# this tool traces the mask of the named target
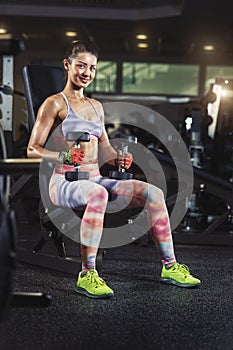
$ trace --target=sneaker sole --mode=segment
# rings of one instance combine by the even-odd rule
[[[74,290],[77,293],[82,294],[90,298],[99,299],[106,299],[110,298],[114,296],[114,293],[110,293],[101,295],[92,294],[87,291],[83,288],[79,287],[76,286]]]
[[[186,288],[195,288],[201,285],[201,283],[191,284],[183,284],[172,279],[170,279],[160,278],[160,282],[164,283],[165,284],[175,285],[179,287]]]

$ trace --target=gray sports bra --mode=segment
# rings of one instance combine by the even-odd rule
[[[97,117],[97,120],[93,122],[92,121],[88,121],[78,117],[78,115],[76,115],[72,109],[66,96],[63,92],[60,92],[64,99],[66,103],[67,107],[68,110],[67,115],[63,122],[62,121],[61,127],[63,135],[67,135],[67,132],[75,131],[84,132],[89,132],[91,136],[92,135],[97,137],[98,138],[100,137],[102,133],[103,127],[100,117],[97,112],[95,107],[91,101],[87,98],[87,100],[93,108]]]

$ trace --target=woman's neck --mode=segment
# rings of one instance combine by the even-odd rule
[[[82,87],[81,89],[70,89],[65,87],[63,91],[64,91],[65,94],[68,98],[73,99],[80,100],[85,99],[85,98],[84,94],[83,91]]]

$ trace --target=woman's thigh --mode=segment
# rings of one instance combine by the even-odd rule
[[[103,186],[93,181],[87,180],[79,180],[70,182],[62,178],[55,180],[50,181],[49,191],[52,202],[56,205],[59,206],[69,207],[74,209],[78,209],[83,207],[87,205],[89,201],[93,200],[95,198],[100,200],[105,200],[105,196],[103,196],[103,191],[106,192]]]
[[[156,199],[160,202],[161,190],[158,188],[145,182],[137,180],[116,180],[99,176],[88,180],[83,180],[70,182],[65,180],[64,178],[56,179],[55,178],[50,181],[50,197],[55,205],[65,206],[73,208],[79,208],[85,206],[88,201],[99,196],[99,200],[102,200],[101,195],[101,188],[107,190],[110,195],[109,196],[108,211],[118,211],[127,207],[138,207],[145,206],[148,201],[152,201]]]
[[[118,211],[130,207],[140,207],[145,206],[146,202],[147,202],[148,192],[150,185],[144,182],[137,180],[118,180],[106,178],[101,177],[95,181],[102,186],[107,189],[110,194],[108,206],[108,211]]]

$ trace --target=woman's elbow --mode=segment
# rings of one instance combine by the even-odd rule
[[[32,158],[32,151],[29,145],[27,148],[27,156],[28,158]]]
[[[36,158],[40,157],[36,151],[35,153],[35,148],[33,146],[29,145],[28,144],[27,151],[27,157],[30,158]]]

